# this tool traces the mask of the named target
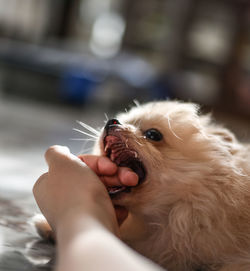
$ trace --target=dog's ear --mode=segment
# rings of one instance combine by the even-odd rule
[[[229,143],[233,143],[233,142],[237,143],[237,141],[235,137],[231,132],[224,128],[219,128],[215,127],[217,128],[213,131],[213,134],[219,137],[224,141],[228,142]]]
[[[237,141],[235,137],[231,132],[226,129],[222,128],[216,128],[213,132],[213,134],[219,137],[224,141],[230,143],[236,142],[234,143],[238,142]]]
[[[216,137],[216,139],[220,141],[220,145],[221,144],[227,148],[230,152],[231,154],[235,154],[239,149],[239,145],[237,140],[233,133],[232,133],[228,130],[226,128],[215,126],[209,128],[209,134],[215,137]]]

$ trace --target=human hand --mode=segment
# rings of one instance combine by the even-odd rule
[[[88,216],[102,224],[112,232],[118,235],[119,231],[115,214],[111,201],[105,187],[96,174],[77,157],[70,153],[68,148],[60,146],[53,146],[48,149],[45,156],[49,168],[48,172],[40,177],[34,186],[33,192],[38,205],[54,231],[56,232],[58,226],[66,221],[72,221],[72,223],[80,217]]]
[[[105,185],[106,187],[119,186],[136,186],[138,183],[139,179],[138,175],[129,168],[125,167],[119,167],[108,158],[109,157],[93,155],[86,154],[84,155],[79,155],[78,157],[92,169],[99,177]]]
[[[107,157],[94,155],[85,154],[77,156],[84,162],[99,176],[100,180],[104,183],[106,187],[119,186],[137,186],[139,179],[138,175],[129,168],[125,167],[119,167],[114,163]],[[128,216],[128,211],[125,207],[116,205],[114,206],[118,223],[120,226]]]

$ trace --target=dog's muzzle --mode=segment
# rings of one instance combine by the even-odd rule
[[[121,124],[117,119],[110,119],[106,124],[104,128],[104,134],[103,138],[104,152],[107,157],[118,166],[123,167],[127,167],[134,171],[139,177],[139,181],[137,186],[141,184],[144,180],[146,175],[146,171],[137,151],[133,148],[129,146],[128,138],[127,140]],[[112,197],[122,192],[131,192],[131,187],[125,186],[116,186],[114,187],[109,187],[108,190],[109,193]]]

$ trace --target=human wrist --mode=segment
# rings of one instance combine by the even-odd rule
[[[106,208],[99,208],[93,204],[92,206],[88,206],[88,209],[83,208],[79,207],[79,206],[70,211],[65,213],[58,218],[56,223],[54,226],[54,230],[56,234],[56,239],[59,240],[63,236],[68,236],[68,238],[72,238],[80,232],[88,231],[90,229],[94,227],[102,227],[114,234],[119,236],[119,231],[118,226],[115,215],[112,210],[106,210]]]
[[[85,213],[83,214],[74,212],[74,214],[65,215],[57,224],[55,230],[56,235],[56,239],[59,245],[62,244],[66,244],[79,235],[99,225],[98,221],[90,215]]]

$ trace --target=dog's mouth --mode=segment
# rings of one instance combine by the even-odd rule
[[[113,162],[118,166],[123,167],[127,167],[134,171],[138,176],[139,180],[137,186],[141,184],[145,179],[146,173],[145,168],[136,151],[128,146],[126,139],[122,139],[120,136],[114,135],[109,135],[109,134],[105,136],[103,141],[104,145],[104,151],[106,156]],[[113,197],[123,192],[128,193],[131,191],[131,187],[127,186],[115,186],[111,187],[108,187],[108,192],[111,197]]]

